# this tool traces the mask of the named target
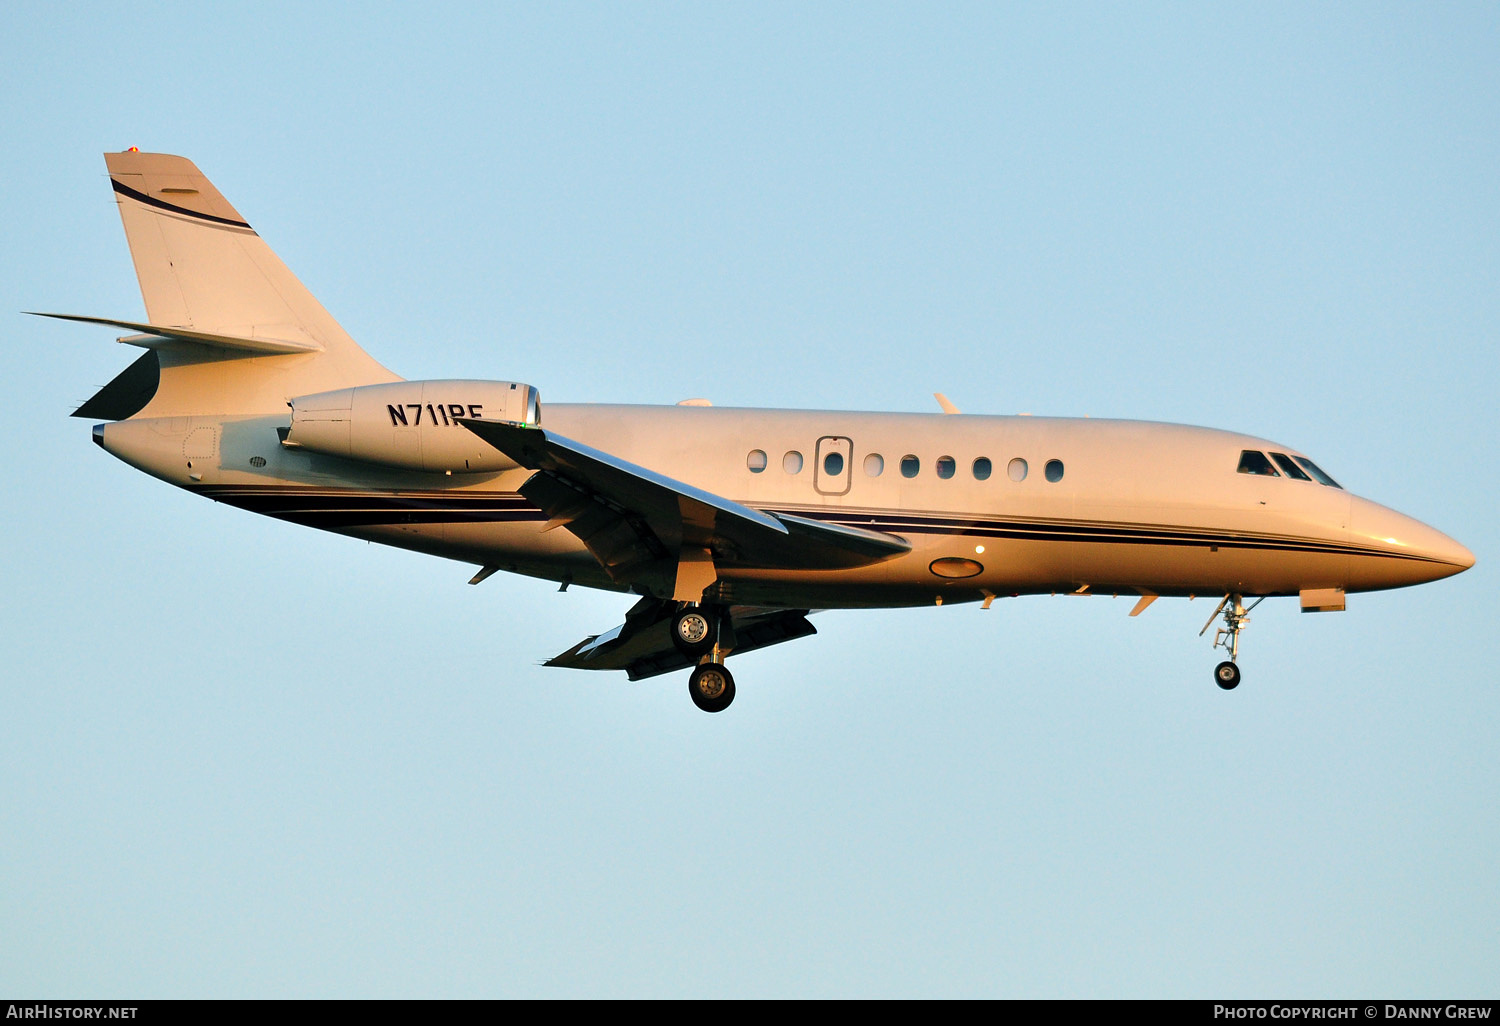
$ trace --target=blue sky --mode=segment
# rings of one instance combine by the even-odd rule
[[[1490,640],[1494,552],[1500,9],[1488,4],[754,5],[35,5],[10,13],[0,41],[5,336],[0,371],[10,416],[0,608],[0,993],[48,996],[1493,996],[1500,945],[1494,745],[1500,712]],[[506,576],[469,589],[470,568],[310,531],[199,501],[108,458],[66,414],[132,358],[110,331],[20,317],[26,308],[135,318],[143,311],[99,153],[134,146],[190,156],[369,351],[404,376],[522,379],[551,400],[930,410],[941,390],[967,412],[1118,416],[1212,425],[1275,438],[1309,453],[1352,490],[1434,524],[1477,553],[1473,571],[1421,589],[1351,597],[1346,614],[1304,616],[1286,599],[1260,607],[1241,647],[1246,683],[1229,695],[1211,685],[1206,602],[1162,601],[1134,620],[1127,600],[1038,598],[973,607],[820,615],[818,637],[736,659],[739,699],[726,715],[697,713],[677,675],[648,682],[540,669],[537,662],[618,621],[628,600]]]

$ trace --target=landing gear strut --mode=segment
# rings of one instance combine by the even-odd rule
[[[1246,608],[1242,594],[1232,593],[1225,596],[1200,632],[1200,638],[1222,613],[1225,625],[1217,629],[1214,644],[1215,648],[1223,648],[1229,655],[1229,659],[1218,664],[1214,672],[1214,678],[1217,685],[1224,690],[1232,690],[1240,683],[1241,673],[1237,665],[1239,633],[1249,621],[1249,612],[1265,600],[1263,596]]]
[[[688,690],[695,705],[705,712],[719,712],[728,707],[735,697],[735,684],[732,676],[723,663],[734,646],[734,633],[726,611],[714,606],[691,604],[680,608],[671,618],[670,631],[673,642],[682,653],[699,661],[689,677]]]

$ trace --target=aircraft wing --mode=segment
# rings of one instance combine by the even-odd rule
[[[459,418],[460,423],[523,467],[537,471],[518,490],[549,516],[549,528],[562,526],[578,537],[617,583],[645,585],[657,594],[672,594],[679,563],[689,553],[711,551],[715,565],[763,568],[844,569],[882,561],[911,551],[909,542],[890,534],[758,510],[666,476],[541,428],[503,421]]]
[[[637,680],[692,666],[697,660],[682,653],[673,644],[669,631],[675,602],[644,597],[628,612],[624,624],[600,635],[591,636],[543,665],[557,667],[598,670],[625,670],[630,680]],[[729,609],[729,634],[733,651],[737,654],[817,633],[807,616],[807,611],[735,606]]]

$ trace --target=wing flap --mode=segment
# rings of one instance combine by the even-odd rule
[[[821,548],[835,547],[847,553],[853,558],[859,558],[861,563],[842,564],[848,566],[881,561],[907,553],[911,550],[910,542],[891,534],[852,526],[814,520],[785,513],[775,513],[776,518],[786,526],[792,539],[801,539]]]
[[[654,599],[642,599],[627,615],[625,623],[603,634],[591,636],[563,653],[545,662],[545,666],[594,670],[625,670],[630,680],[639,680],[689,667],[698,661],[680,652],[671,641],[670,620],[675,604]],[[738,606],[729,609],[734,640],[733,655],[816,634],[816,628],[807,618],[807,611]]]

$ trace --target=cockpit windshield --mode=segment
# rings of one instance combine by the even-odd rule
[[[1280,468],[1292,478],[1305,481],[1312,480],[1288,455],[1278,452],[1270,452],[1271,457]]]
[[[1294,460],[1320,483],[1326,485],[1337,488],[1343,488],[1334,479],[1323,471],[1314,463],[1305,457],[1296,456]]]
[[[1244,450],[1241,454],[1237,472],[1243,474],[1277,477],[1281,475],[1262,452],[1250,450]]]
[[[1306,457],[1271,451],[1269,459],[1264,452],[1253,450],[1242,450],[1236,472],[1248,475],[1278,477],[1284,476],[1297,480],[1319,483],[1336,488],[1343,487]]]

